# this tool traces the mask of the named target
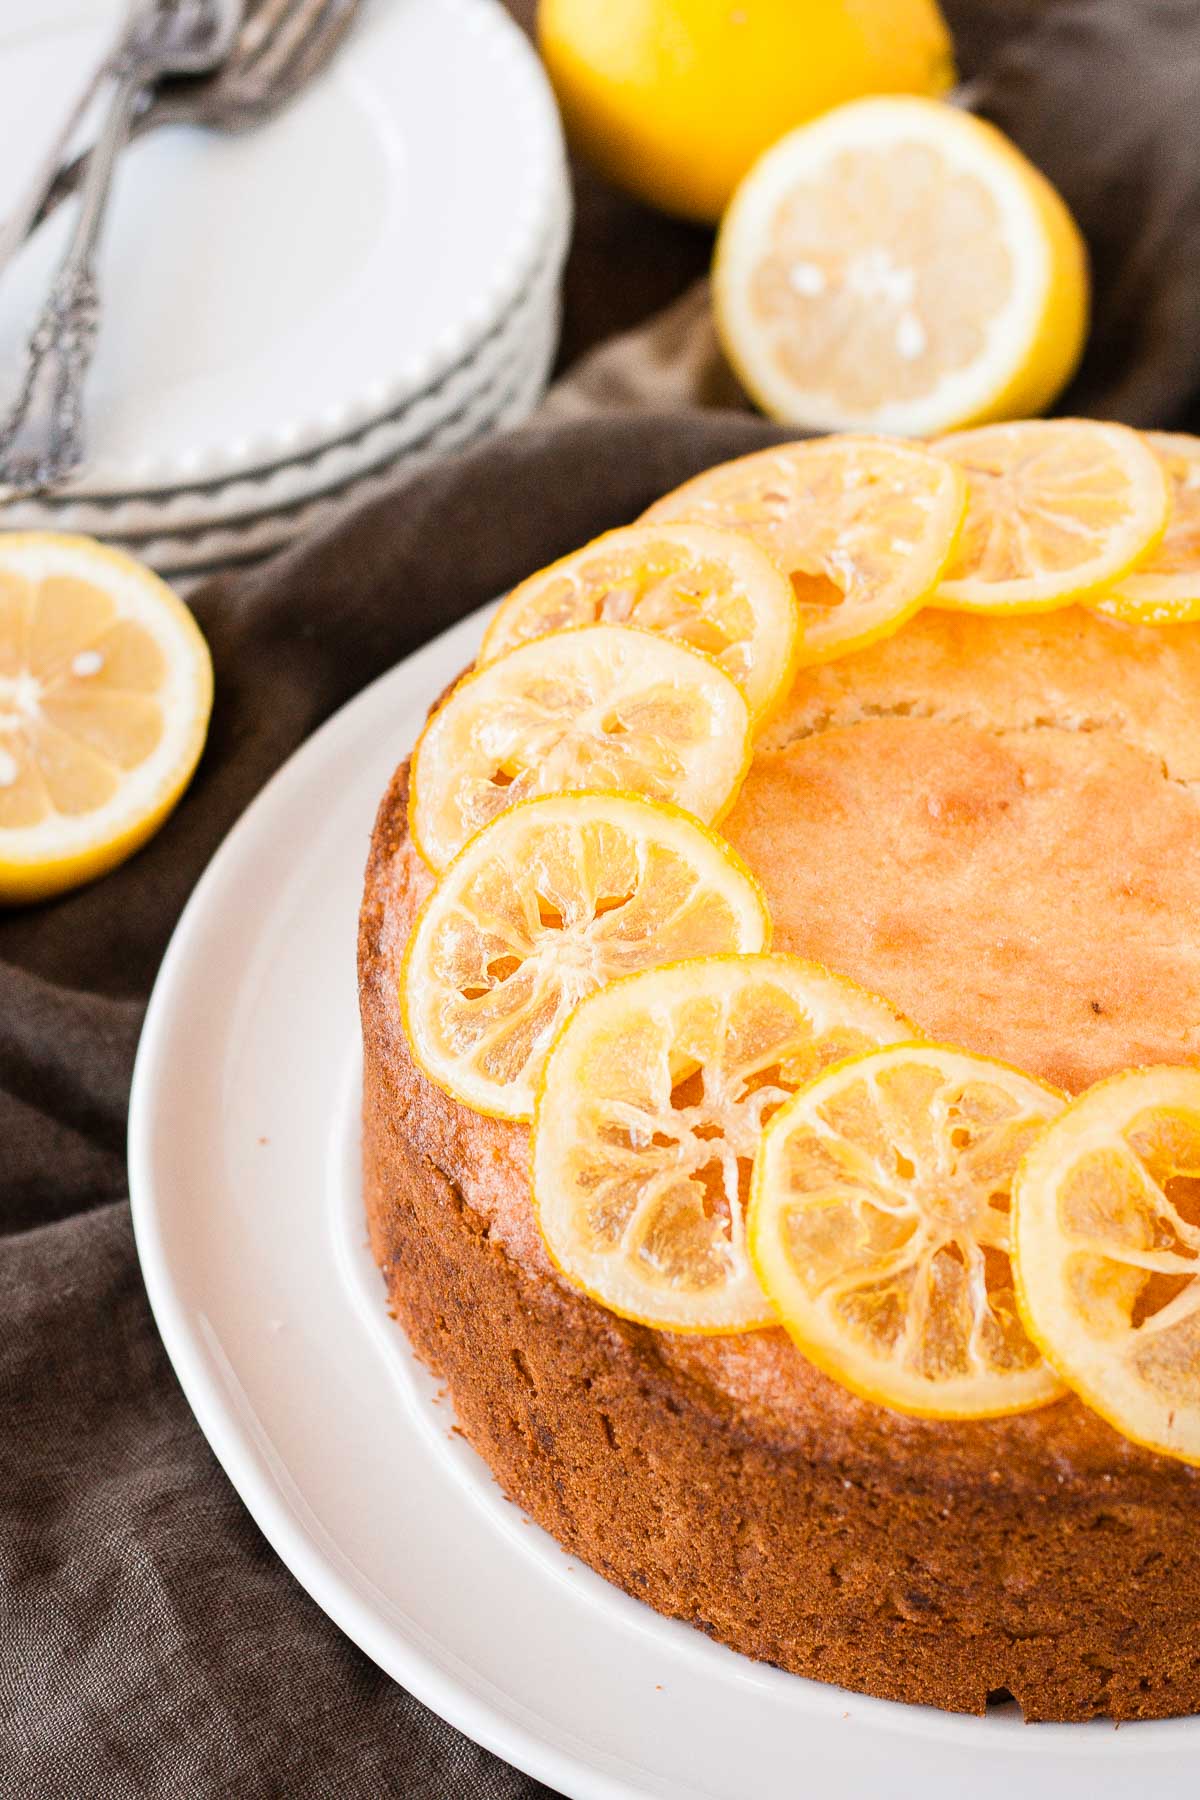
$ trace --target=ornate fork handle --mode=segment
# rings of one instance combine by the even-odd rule
[[[0,500],[41,491],[64,480],[83,460],[82,393],[99,326],[99,293],[94,271],[94,252],[109,195],[114,167],[149,71],[141,60],[124,65],[88,167],[75,228],[28,346],[24,371],[15,403],[0,429]]]
[[[81,395],[98,328],[99,295],[90,263],[60,272],[29,343],[23,380],[15,403],[0,433],[0,498],[39,491],[63,480],[82,462]]]

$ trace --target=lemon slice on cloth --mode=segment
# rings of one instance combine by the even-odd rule
[[[797,599],[803,633],[798,660],[806,665],[844,655],[896,630],[935,589],[953,551],[966,508],[966,479],[944,459],[904,442],[849,435],[800,442],[758,452],[708,470],[655,502],[645,516],[647,522],[696,521],[743,533],[769,553],[790,578]]]
[[[775,563],[749,540],[702,525],[638,525],[612,531],[527,579],[509,595],[486,632],[479,660],[486,662],[522,642],[564,629],[598,622],[634,625],[675,639],[711,655],[741,687],[756,722],[770,713],[792,684],[800,649],[800,623],[791,587]]]
[[[723,220],[714,264],[713,299],[718,331],[729,359],[753,398],[772,416],[797,424],[923,435],[982,420],[1041,412],[1064,385],[1083,350],[1088,308],[1087,255],[1078,229],[1055,189],[1000,131],[954,106],[920,98],[882,97],[853,101],[784,136],[748,171]]]
[[[675,804],[707,823],[719,818],[732,802],[748,767],[751,751],[750,716],[744,697],[732,679],[707,656],[647,631],[612,625],[594,625],[533,640],[464,678],[430,719],[413,754],[409,822],[414,844],[433,869],[442,869],[477,831],[518,801],[541,794],[601,789],[631,792]]]
[[[1169,505],[1165,533],[1157,545],[1128,574],[1090,603],[1097,610],[1112,617],[1150,624],[1171,624],[1200,619],[1200,439],[1183,433],[1145,432],[1142,439],[1162,463],[1169,487]]]
[[[1011,1187],[1020,1156],[1062,1110],[1063,1096],[1001,1063],[945,1047],[910,1043],[850,1059],[807,1085],[770,1120],[755,1167],[750,1213],[750,1244],[754,1265],[785,1327],[805,1356],[854,1392],[894,1410],[942,1418],[986,1417],[1034,1408],[1062,1394],[1061,1384],[1028,1337],[1018,1314],[1010,1259]]]
[[[825,1065],[874,1044],[911,1037],[913,1028],[886,1003],[814,964],[786,955],[709,957],[658,968],[616,982],[582,1001],[552,1046],[537,1096],[532,1157],[534,1206],[551,1257],[569,1279],[613,1312],[666,1330],[734,1333],[776,1322],[748,1259],[744,1214],[752,1163],[767,1116]]]
[[[189,611],[157,577],[136,561],[86,538],[43,533],[0,534],[0,902],[17,903],[46,898],[98,876],[128,857],[156,830],[188,784],[204,745],[212,698],[212,670],[207,646]]]
[[[1137,433],[1124,426],[1085,420],[1027,420],[961,432],[939,440],[934,449],[961,467],[969,482],[969,505],[956,553],[934,596],[935,605],[990,612],[1047,610],[1088,598],[1121,578],[1158,543],[1166,526],[1169,494],[1161,463]]]
[[[1146,1447],[1200,1465],[1200,1069],[1160,1067],[1126,1071],[1098,1084],[1072,1103],[1030,1151],[1020,1167],[1014,1190],[1015,1245],[1019,1300],[1027,1328],[1050,1363],[1083,1400],[1119,1432]]]
[[[554,1034],[580,999],[616,977],[689,956],[764,950],[770,940],[770,914],[759,885],[725,841],[675,808],[619,794],[576,794],[528,800],[502,815],[472,840],[443,874],[422,909],[406,950],[401,979],[401,1013],[415,1059],[434,1082],[476,1110],[515,1120],[532,1117],[535,1082]]]

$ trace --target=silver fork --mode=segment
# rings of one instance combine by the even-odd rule
[[[52,142],[44,152],[17,202],[0,225],[0,272],[5,267],[43,212],[47,196],[61,172],[60,166],[74,136],[104,82],[111,75],[139,9],[135,6],[126,10],[126,16],[113,43],[107,50],[78,94]]]
[[[252,127],[283,107],[327,65],[352,23],[361,0],[251,0],[229,55],[215,72],[206,76],[168,79],[156,89],[131,123],[131,140],[164,125],[183,124],[233,131]],[[59,171],[29,229],[35,229],[79,183],[89,155],[84,151]]]
[[[28,346],[23,376],[15,404],[0,429],[0,501],[43,490],[64,480],[83,460],[82,391],[99,327],[99,297],[94,267],[95,252],[106,209],[115,163],[144,90],[168,74],[196,73],[215,67],[230,50],[242,15],[242,0],[150,0],[134,22],[112,69],[117,84],[84,177],[77,221]]]

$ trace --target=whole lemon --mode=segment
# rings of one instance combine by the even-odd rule
[[[949,33],[935,0],[539,0],[539,44],[573,144],[606,176],[661,209],[704,222],[716,222],[739,181],[760,153],[788,130],[831,107],[863,94],[904,92],[938,96],[953,83],[954,70]]]

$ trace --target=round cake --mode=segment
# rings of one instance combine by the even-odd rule
[[[965,1422],[908,1417],[863,1400],[815,1369],[780,1329],[723,1337],[664,1333],[624,1321],[576,1290],[552,1267],[531,1208],[528,1128],[475,1114],[427,1081],[411,1060],[397,1004],[401,957],[418,908],[434,882],[406,835],[407,767],[384,795],[372,841],[358,943],[364,1047],[364,1180],[371,1241],[394,1311],[419,1356],[447,1383],[462,1430],[516,1504],[577,1556],[632,1595],[756,1659],[874,1695],[975,1713],[1011,1695],[1029,1720],[1137,1719],[1200,1711],[1200,1469],[1136,1447],[1072,1397],[1016,1416]],[[783,710],[763,733],[741,794],[721,829],[764,886],[775,919],[775,948],[814,959],[884,995],[932,1037],[1001,1058],[1072,1092],[1133,1063],[1200,1063],[1200,624],[1154,629],[1072,608],[1038,617],[990,618],[926,610],[885,642],[801,674]]]

